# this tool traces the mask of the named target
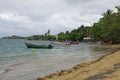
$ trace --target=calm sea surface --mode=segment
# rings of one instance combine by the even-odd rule
[[[52,49],[35,49],[35,50],[33,53],[31,49],[26,48],[26,45],[23,43],[27,40],[15,39],[1,39],[0,42],[0,80],[37,80],[35,79],[41,76],[44,76],[45,74],[49,74],[57,71],[63,69],[67,69],[72,67],[76,65],[77,64],[91,60],[97,59],[98,58],[113,51],[115,49],[105,48],[104,48],[100,45],[95,44],[81,43],[77,45],[63,46],[56,46]],[[37,44],[49,44],[52,42],[50,41],[28,41]]]

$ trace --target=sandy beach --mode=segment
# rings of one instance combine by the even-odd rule
[[[52,74],[44,76],[44,77],[36,79],[39,80],[120,80],[120,45],[108,45],[104,47],[111,47],[118,48],[117,50],[109,54],[105,55],[98,59],[94,61],[87,62],[85,63],[79,64],[75,66],[70,69],[66,70],[62,70]]]

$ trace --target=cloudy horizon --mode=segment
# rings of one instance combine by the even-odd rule
[[[110,9],[114,11],[116,10],[115,7],[116,6],[120,5],[120,2],[117,0],[77,0],[0,0],[0,37],[13,35],[24,36],[34,35],[39,34],[43,34],[49,30],[49,29],[51,30],[51,34],[56,34],[60,32],[70,31],[77,28],[81,26],[81,25],[90,26],[95,22],[97,22],[102,16],[101,14],[107,10],[108,9]]]

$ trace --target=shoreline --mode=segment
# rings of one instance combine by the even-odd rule
[[[105,45],[105,47],[112,47],[118,49],[106,55],[104,55],[96,60],[90,61],[84,63],[78,64],[75,66],[66,70],[61,70],[55,73],[50,74],[43,77],[37,78],[37,80],[95,80],[100,79],[104,80],[117,80],[117,76],[116,79],[114,79],[116,77],[112,76],[110,76],[116,72],[120,73],[120,58],[119,60],[120,56],[120,44],[118,45]],[[120,79],[120,75],[118,73],[118,79]],[[111,77],[115,77],[113,79]]]

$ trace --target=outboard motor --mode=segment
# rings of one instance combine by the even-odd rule
[[[48,48],[53,48],[53,46],[51,45],[47,45],[50,47]]]

